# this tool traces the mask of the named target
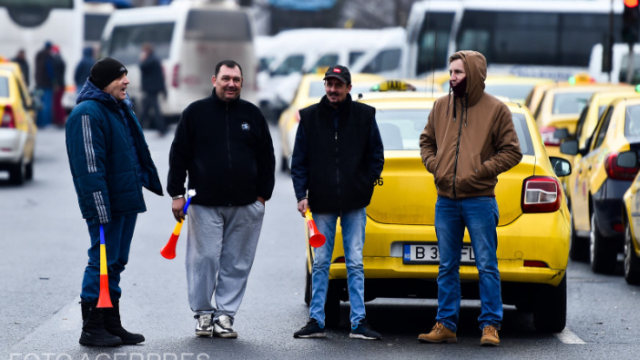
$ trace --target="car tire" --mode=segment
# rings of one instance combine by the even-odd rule
[[[609,274],[614,272],[617,260],[617,253],[610,240],[603,236],[598,228],[594,213],[591,218],[590,253],[590,262],[592,270],[596,273]]]
[[[32,180],[34,171],[33,169],[34,163],[34,159],[32,156],[32,158],[29,163],[29,164],[26,165],[25,174],[25,179],[28,180]]]
[[[26,174],[26,166],[24,162],[24,159],[21,159],[19,163],[15,165],[12,166],[9,171],[9,182],[14,185],[21,185],[25,182]]]
[[[573,214],[571,213],[570,223],[571,227],[570,228],[571,232],[570,241],[570,250],[569,255],[572,261],[589,262],[590,257],[589,252],[589,239],[581,237],[579,237],[576,233],[575,227],[573,219]]]
[[[537,331],[555,333],[560,332],[566,327],[567,303],[567,286],[566,279],[567,275],[566,271],[563,278],[557,287],[546,286],[537,293],[536,300],[533,311],[533,316],[534,326]]]
[[[640,257],[636,256],[634,249],[633,240],[631,234],[630,225],[627,221],[625,228],[624,258],[624,276],[627,283],[631,285],[640,285]]]
[[[305,285],[304,300],[307,306],[310,306],[311,301],[312,297],[312,275],[309,270],[308,267],[307,263],[305,261],[305,268],[306,278]]]
[[[328,286],[328,290],[325,305],[325,323],[327,327],[337,327],[340,322],[340,289],[336,281],[331,281],[330,279]]]

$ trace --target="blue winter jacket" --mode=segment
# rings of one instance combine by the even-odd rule
[[[78,104],[70,114],[66,124],[66,142],[71,171],[83,218],[92,220],[93,223],[108,223],[112,217],[142,212],[146,211],[142,190],[143,185],[155,193],[162,196],[162,187],[140,125],[133,112],[129,98],[119,103],[109,94],[99,89],[88,79],[77,99]],[[135,169],[138,162],[142,173],[138,174]],[[137,162],[133,151],[137,151]],[[131,137],[135,147],[132,149]]]

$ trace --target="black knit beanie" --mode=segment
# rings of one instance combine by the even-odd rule
[[[96,62],[92,67],[90,71],[90,81],[97,87],[102,90],[113,81],[128,73],[128,71],[122,63],[110,57],[106,57]]]

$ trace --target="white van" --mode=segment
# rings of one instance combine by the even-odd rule
[[[616,84],[620,82],[626,82],[626,75],[628,70],[629,46],[625,43],[618,43],[613,45],[613,58],[611,76],[611,83]],[[590,57],[589,66],[589,75],[598,82],[609,82],[609,74],[605,72],[602,72],[603,50],[602,44],[597,44],[593,46]],[[634,77],[631,83],[636,84],[640,83],[640,44],[634,44]]]
[[[167,91],[166,99],[160,98],[161,109],[166,118],[177,117],[191,102],[209,96],[212,90],[211,78],[214,74],[216,64],[223,60],[233,60],[241,64],[244,80],[242,94],[243,99],[255,103],[257,90],[256,76],[257,62],[255,57],[253,44],[254,32],[252,18],[248,11],[229,1],[211,2],[175,1],[169,6],[146,7],[114,11],[103,32],[102,56],[110,56],[122,62],[128,68],[130,81],[129,94],[137,108],[141,102],[141,78],[138,64],[142,45],[149,42],[154,46],[156,55],[161,59],[164,71]]]

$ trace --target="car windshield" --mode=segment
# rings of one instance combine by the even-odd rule
[[[310,83],[308,96],[311,98],[319,98],[325,95],[324,81],[314,81]],[[371,92],[371,88],[377,83],[360,83],[357,85],[353,84],[350,93],[355,100],[357,98],[358,94]]]
[[[428,117],[431,109],[404,110],[390,109],[377,109],[376,114],[376,118],[385,150],[419,150],[419,138],[427,122]],[[535,155],[533,149],[531,138],[527,125],[525,115],[520,113],[514,113],[512,117],[517,135],[520,141],[521,152],[525,155]]]
[[[511,99],[525,99],[531,90],[534,86],[534,84],[485,84],[485,91],[490,94],[496,96],[502,96],[507,97]]]
[[[625,137],[640,137],[640,105],[635,105],[633,106],[629,106],[626,108],[625,127]]]
[[[591,96],[595,91],[588,92],[584,92],[560,93],[554,95],[553,103],[552,114],[556,115],[561,114],[580,114],[581,112],[588,102],[588,101]]]
[[[6,77],[0,77],[0,97],[7,98],[9,97],[9,85],[8,78]]]

